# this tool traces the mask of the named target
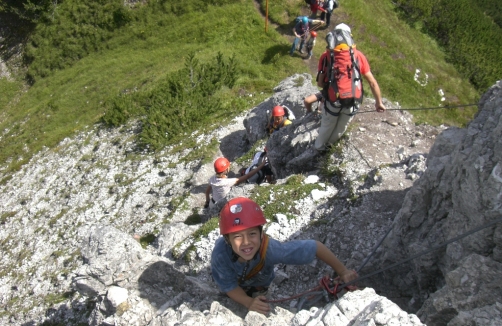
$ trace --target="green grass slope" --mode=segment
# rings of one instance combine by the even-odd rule
[[[251,0],[220,1],[216,7],[206,3],[204,10],[188,10],[197,0],[183,2],[184,9],[160,10],[152,4],[129,9],[127,22],[106,34],[103,44],[62,68],[45,73],[46,77],[37,77],[35,82],[27,91],[21,78],[15,81],[0,80],[0,131],[0,165],[11,170],[19,167],[44,146],[53,147],[64,138],[102,119],[113,110],[124,113],[129,118],[141,119],[153,112],[151,108],[152,98],[164,100],[177,95],[165,94],[166,81],[186,83],[190,76],[172,77],[184,68],[191,53],[202,65],[212,63],[219,53],[226,59],[234,57],[238,73],[231,87],[223,86],[210,95],[218,104],[218,109],[185,130],[211,128],[215,121],[222,123],[237,113],[252,107],[271,94],[273,88],[279,81],[292,74],[311,71],[302,59],[288,56],[290,41],[281,32],[289,33],[295,16],[309,12],[303,0],[289,0],[269,2],[269,17],[278,27],[269,26],[267,34],[264,30],[264,19]],[[453,67],[445,62],[443,53],[433,40],[399,19],[391,2],[384,0],[367,1],[357,0],[345,0],[332,16],[332,25],[343,21],[351,25],[358,48],[366,54],[385,97],[407,108],[473,103],[479,95],[467,81],[463,80]],[[414,111],[418,123],[464,125],[472,116],[476,109],[452,109],[454,110]],[[323,52],[325,29],[321,31],[315,51],[315,58]],[[72,20],[65,19],[61,30],[71,29]],[[445,94],[446,101],[441,102],[438,92],[440,88]],[[170,6],[170,1],[159,1],[157,5]],[[421,72],[417,82],[414,77],[418,68]],[[40,35],[51,35],[40,33],[32,37],[40,41]],[[177,108],[164,107],[166,113]],[[261,1],[262,9],[266,1]]]

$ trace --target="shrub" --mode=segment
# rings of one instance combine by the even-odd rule
[[[172,141],[184,136],[186,130],[190,132],[206,122],[211,121],[212,116],[223,109],[223,105],[218,97],[214,96],[217,91],[224,87],[232,88],[237,80],[238,72],[236,60],[232,57],[226,60],[220,52],[210,63],[201,64],[192,52],[187,58],[184,68],[167,76],[164,80],[158,83],[154,89],[145,94],[120,95],[109,103],[108,108],[103,120],[108,126],[120,126],[132,117],[141,115],[142,129],[139,135],[139,142],[141,146],[155,151],[163,147]]]

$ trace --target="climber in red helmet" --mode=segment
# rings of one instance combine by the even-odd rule
[[[306,59],[308,60],[312,57],[313,53],[313,49],[315,45],[317,36],[317,32],[315,31],[311,31],[310,34],[310,36],[306,43],[307,52],[307,56]]]
[[[245,181],[251,177],[255,174],[266,164],[265,160],[256,168],[250,171],[246,174],[238,178],[228,178],[228,174],[230,170],[230,163],[225,157],[221,157],[216,159],[214,163],[214,169],[216,174],[209,179],[208,186],[205,191],[206,199],[205,203],[204,208],[208,208],[210,206],[210,202],[214,204],[224,199],[232,187],[241,183]],[[210,196],[212,192],[212,200]]]
[[[250,311],[254,311],[264,314],[270,313],[270,306],[265,301],[268,288],[275,276],[274,267],[277,264],[305,265],[310,263],[316,258],[320,259],[333,268],[345,283],[357,278],[356,272],[347,269],[325,245],[315,240],[295,240],[282,243],[267,236],[263,230],[263,226],[267,223],[262,210],[258,204],[248,198],[238,197],[227,202],[221,211],[219,224],[221,237],[216,241],[211,258],[211,267],[212,275],[220,290],[226,293],[230,298],[243,305]]]
[[[289,110],[287,107],[278,105],[273,108],[272,113],[272,114],[269,120],[266,128],[270,136],[273,132],[274,132],[285,126],[290,125],[292,122],[288,119],[289,115]]]

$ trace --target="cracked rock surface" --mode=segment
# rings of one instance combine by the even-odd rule
[[[197,146],[178,151],[170,147],[157,154],[136,151],[134,139],[138,126],[132,124],[117,130],[94,126],[60,143],[57,148],[43,150],[19,171],[9,176],[1,171],[0,200],[1,219],[0,302],[1,306],[0,323],[7,325],[53,323],[101,325],[173,325],[177,324],[290,325],[422,325],[414,313],[425,303],[418,315],[428,324],[446,320],[454,326],[500,313],[500,300],[476,300],[467,306],[460,295],[453,312],[439,304],[445,295],[456,300],[462,291],[454,288],[462,278],[458,273],[478,277],[465,269],[468,264],[460,261],[470,259],[490,268],[497,265],[485,259],[500,261],[500,230],[493,229],[474,242],[461,242],[462,248],[448,247],[449,256],[423,259],[428,266],[436,266],[429,275],[426,268],[411,269],[408,265],[385,274],[384,280],[370,279],[362,282],[360,290],[346,293],[338,301],[328,302],[323,299],[300,310],[297,299],[276,304],[271,316],[263,316],[246,310],[220,293],[210,277],[208,260],[214,243],[219,235],[217,229],[195,240],[191,235],[202,225],[185,223],[195,212],[203,216],[208,213],[203,210],[205,184],[212,173],[212,163],[205,163],[193,153],[209,145],[213,137],[221,142],[214,157],[224,155],[233,160],[245,154],[260,136],[252,132],[273,105],[286,102],[296,115],[294,124],[268,138],[271,162],[279,179],[276,185],[246,185],[235,188],[235,195],[248,195],[257,187],[270,187],[271,194],[279,194],[290,176],[304,174],[305,181],[316,185],[316,189],[269,219],[267,233],[280,241],[311,238],[324,242],[350,268],[357,269],[394,222],[398,227],[359,275],[364,275],[417,249],[415,229],[434,230],[429,236],[450,230],[452,224],[443,222],[460,213],[455,207],[481,211],[487,220],[500,213],[500,144],[500,85],[495,85],[483,103],[492,107],[487,111],[482,110],[467,129],[426,126],[415,126],[410,115],[387,102],[388,108],[395,109],[382,114],[371,112],[373,105],[370,99],[366,100],[360,114],[356,115],[339,152],[322,158],[311,150],[320,118],[301,112],[303,97],[313,92],[310,74],[292,76],[277,87],[273,96],[225,126],[218,126],[209,134],[194,133],[186,136],[188,141],[196,140]],[[277,266],[277,276],[269,291],[270,299],[286,298],[316,286],[320,278],[331,271],[324,263],[316,261],[306,266]],[[155,241],[145,249],[132,237],[156,234]],[[183,252],[191,246],[195,248],[190,259],[175,258],[172,251]],[[435,282],[436,286],[425,289],[422,285],[424,280]],[[462,183],[458,172],[468,170],[466,181]],[[475,196],[486,184],[488,188],[480,198]],[[424,183],[445,186],[437,191]],[[465,206],[466,198],[475,203],[473,207]],[[296,154],[286,162],[286,153]],[[428,243],[438,241],[442,238],[429,238]],[[496,279],[491,284],[501,291]],[[294,214],[294,219],[285,218],[286,214]],[[467,154],[469,163],[461,163]],[[437,203],[432,211],[429,203]],[[239,168],[232,164],[234,174]],[[424,293],[431,297],[426,303]]]

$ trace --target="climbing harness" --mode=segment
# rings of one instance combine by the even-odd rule
[[[264,302],[271,303],[278,303],[288,301],[295,299],[299,299],[298,302],[297,309],[301,310],[304,304],[308,302],[311,305],[316,304],[315,303],[324,298],[326,302],[331,300],[329,299],[336,299],[338,298],[337,294],[344,288],[340,287],[340,278],[338,277],[334,279],[326,276],[320,280],[319,285],[313,288],[299,294],[289,297],[281,299],[273,300],[264,300]],[[347,289],[350,290],[355,290],[356,286],[352,286]]]
[[[481,230],[502,222],[502,217],[473,229],[433,247],[386,267],[364,276],[355,279],[346,283],[341,283],[339,277],[333,279],[326,276],[321,279],[319,285],[309,290],[293,296],[281,299],[273,300],[264,300],[268,303],[277,303],[300,298],[297,309],[300,310],[304,303],[307,301],[312,304],[324,297],[328,302],[330,298],[336,299],[338,298],[337,294],[346,288],[350,291],[357,289],[354,284],[360,281],[381,273],[387,270],[441,248],[453,242],[457,241]],[[367,263],[393,228],[393,224],[381,240],[377,243],[368,257],[364,261],[361,266],[357,269],[356,273],[358,273]]]

